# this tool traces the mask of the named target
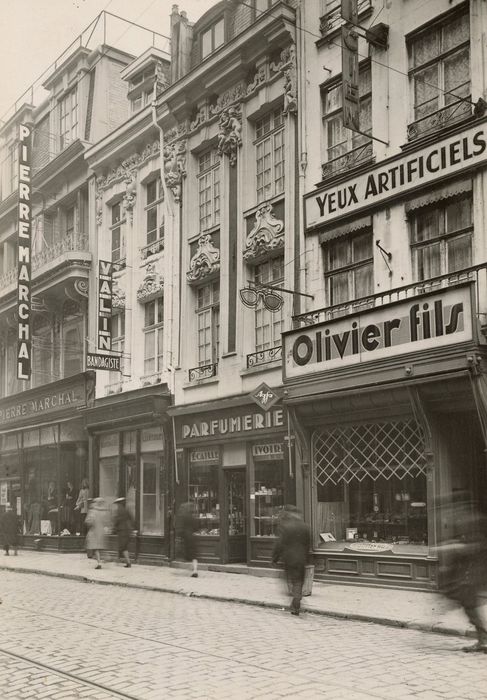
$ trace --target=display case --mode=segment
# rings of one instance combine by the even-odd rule
[[[284,504],[284,491],[282,475],[283,471],[282,461],[270,461],[268,462],[260,462],[255,464],[254,497],[251,501],[253,536],[261,537],[277,535],[278,520],[279,514]]]
[[[195,535],[220,536],[220,508],[217,489],[199,484],[189,484],[189,496],[195,507],[195,514],[196,524]]]

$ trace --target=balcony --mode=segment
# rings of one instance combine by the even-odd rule
[[[149,386],[162,383],[162,374],[161,371],[141,376],[140,379],[141,385],[142,387]]]
[[[189,382],[192,383],[202,380],[211,378],[217,376],[218,363],[212,363],[210,364],[204,365],[189,369],[188,376],[189,374]]]
[[[417,120],[408,125],[407,130],[407,136],[409,141],[437,132],[446,127],[468,119],[472,116],[472,105],[468,102],[461,100],[449,105]],[[465,100],[470,100],[470,96],[466,96]]]
[[[278,346],[253,353],[247,355],[247,369],[251,369],[257,367],[265,366],[271,363],[282,360],[282,346]]]
[[[373,160],[373,150],[372,141],[368,141],[342,155],[328,161],[322,165],[322,179],[325,180],[342,172],[349,171],[362,164]]]
[[[75,233],[74,232],[64,236],[53,242],[44,246],[40,251],[32,254],[32,268],[33,278],[43,268],[46,266],[51,269],[76,257],[77,254],[82,253],[83,260],[89,259],[89,241],[88,234],[79,232]],[[17,268],[16,266],[0,277],[0,290],[3,290],[17,282]]]
[[[164,239],[163,237],[139,249],[141,259],[144,260],[148,258],[148,257],[157,253],[164,250]]]
[[[477,309],[477,315],[481,317],[481,327],[487,329],[487,304],[481,305],[480,286],[484,292],[487,285],[487,264],[468,268],[405,286],[331,306],[293,316],[294,329],[337,319],[404,300],[413,299],[424,294],[437,292],[469,282],[475,282]]]
[[[119,381],[108,384],[105,387],[105,395],[108,396],[113,395],[119,393],[121,393],[123,389],[123,382],[124,381],[120,380]]]

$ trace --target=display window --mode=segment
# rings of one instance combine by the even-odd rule
[[[197,521],[195,533],[196,535],[220,536],[220,507],[218,491],[218,467],[213,464],[190,464],[189,471],[189,500],[193,502],[194,506],[195,517]]]
[[[156,427],[141,430],[141,486],[140,509],[141,533],[149,535],[164,535],[164,527],[166,508],[166,476],[164,467],[163,436],[161,427]]]
[[[315,499],[314,510],[315,544],[332,549],[342,549],[357,543],[382,543],[377,549],[391,549],[395,552],[417,552],[428,549],[427,487],[423,437],[419,427],[414,420],[399,420],[390,422],[344,426],[336,426],[316,431],[313,435],[313,458]]]
[[[276,536],[279,514],[284,504],[284,466],[282,460],[259,460],[254,454],[253,477],[253,483],[254,491],[250,498],[251,536]]]

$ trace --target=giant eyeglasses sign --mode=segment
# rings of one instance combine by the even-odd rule
[[[29,379],[31,375],[31,353],[32,349],[31,338],[31,236],[32,229],[31,190],[31,128],[22,123],[19,127],[19,144],[18,173],[19,177],[18,200],[18,284],[17,305],[18,327],[17,362],[17,378],[23,380]]]
[[[262,288],[253,288],[250,287],[239,290],[240,298],[244,305],[249,308],[256,308],[260,300],[266,309],[273,313],[280,311],[284,302],[283,298],[275,292]]]

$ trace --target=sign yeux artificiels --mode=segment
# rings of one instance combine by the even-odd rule
[[[470,286],[449,289],[437,294],[427,295],[374,309],[310,327],[283,333],[285,360],[285,377],[290,378],[406,353],[472,340]]]
[[[308,230],[329,223],[413,190],[435,182],[443,176],[449,175],[474,167],[487,159],[487,126],[478,125],[406,156],[391,159],[354,178],[337,185],[324,188],[307,196],[305,200],[306,226]]]

